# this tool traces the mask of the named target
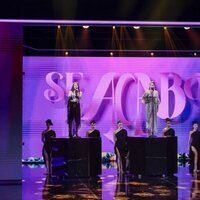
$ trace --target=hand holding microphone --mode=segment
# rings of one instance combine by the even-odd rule
[[[151,95],[153,95],[153,91],[154,91],[152,87],[150,90]]]
[[[79,94],[78,87],[75,91],[75,94],[78,99],[78,92]]]

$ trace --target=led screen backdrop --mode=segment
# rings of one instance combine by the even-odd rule
[[[199,119],[200,107],[200,58],[168,58],[142,57],[138,58],[134,57],[23,57],[23,69],[24,73],[23,82],[23,139],[24,145],[23,154],[23,158],[34,156],[41,156],[42,143],[41,140],[41,133],[45,128],[45,120],[49,118],[55,123],[53,127],[57,134],[57,137],[68,137],[67,116],[67,94],[71,87],[73,81],[78,81],[83,94],[81,101],[81,125],[80,134],[83,138],[86,132],[89,128],[89,121],[95,119],[97,123],[97,128],[101,131],[103,151],[109,151],[113,152],[113,131],[116,127],[116,120],[121,119],[130,136],[145,134],[145,121],[144,104],[140,101],[144,92],[148,87],[150,80],[154,81],[160,97],[161,102],[159,107],[158,118],[158,131],[157,135],[161,137],[161,132],[165,125],[164,119],[168,117],[172,118],[174,128],[178,137],[178,152],[187,152],[187,141],[192,121]]]

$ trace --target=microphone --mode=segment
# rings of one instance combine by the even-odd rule
[[[75,93],[76,97],[78,97],[78,94],[79,90],[77,89],[76,88]]]
[[[153,96],[153,93],[154,89],[152,88],[151,87],[150,91]]]

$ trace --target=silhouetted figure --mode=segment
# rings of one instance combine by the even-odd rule
[[[189,136],[188,145],[190,153],[190,156],[193,157],[194,161],[192,164],[194,165],[194,169],[193,172],[196,173],[200,170],[198,169],[199,163],[200,147],[200,131],[198,129],[198,123],[199,122],[195,121],[193,123],[193,127],[191,132],[190,130]],[[192,154],[194,155],[191,155]]]
[[[114,149],[115,151],[117,163],[117,169],[119,173],[125,173],[126,171],[126,165],[127,147],[127,132],[124,128],[123,130],[123,125],[121,121],[118,121],[117,124],[118,127],[114,132],[113,136],[115,143]]]
[[[46,168],[47,168],[47,172],[45,173],[50,174],[51,174],[51,153],[52,141],[51,143],[52,138],[56,137],[56,135],[55,131],[53,131],[51,127],[53,126],[53,124],[51,120],[49,118],[47,121],[46,119],[46,124],[47,128],[42,132],[42,142],[44,143],[42,151],[43,156]]]

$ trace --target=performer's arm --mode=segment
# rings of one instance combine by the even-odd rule
[[[147,92],[146,90],[142,97],[142,103],[145,103],[145,100],[147,96]]]
[[[72,95],[72,91],[69,91],[68,93],[68,97],[71,97]]]
[[[82,96],[82,92],[81,91],[77,91],[76,96],[76,98],[80,99]]]
[[[115,131],[113,134],[113,139],[115,143],[117,140]]]
[[[157,90],[157,96],[158,106],[160,103],[159,94]]]
[[[45,140],[45,136],[44,138],[45,131],[43,131],[42,134],[42,141],[44,144]]]
[[[89,131],[86,132],[86,137],[89,137]]]
[[[162,132],[162,135],[165,136],[165,134],[168,129],[165,127]]]
[[[188,141],[188,152],[190,150],[191,142],[191,136],[193,132],[194,131],[190,131]]]
[[[156,95],[156,99],[157,109],[157,113],[158,111],[160,102],[159,95],[158,91],[156,90],[155,89]]]

